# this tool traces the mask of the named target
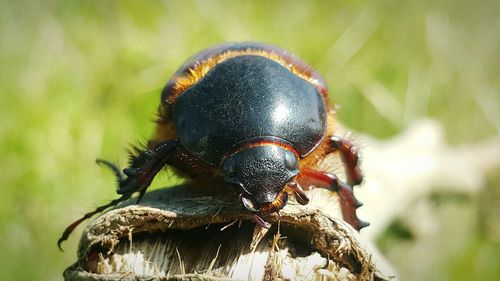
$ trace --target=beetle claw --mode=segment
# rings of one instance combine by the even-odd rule
[[[271,226],[271,224],[263,220],[259,215],[255,214],[253,216],[254,221],[260,226],[264,228],[269,229]]]
[[[369,223],[361,220],[357,217],[356,209],[364,205],[353,195],[352,187],[344,183],[340,182],[338,184],[338,192],[340,200],[340,204],[343,217],[350,225],[358,231],[365,227],[369,225]]]
[[[356,208],[362,207],[363,205],[362,201],[361,203],[356,197],[354,203]]]
[[[370,225],[370,223],[362,220],[358,219],[358,223],[357,230],[359,231],[361,229]]]
[[[282,216],[281,215],[278,209],[276,212],[275,212],[279,219],[281,219]]]
[[[306,205],[308,204],[310,200],[307,196],[304,191],[301,187],[297,182],[293,182],[288,185],[292,188],[293,191],[297,202],[302,205]]]

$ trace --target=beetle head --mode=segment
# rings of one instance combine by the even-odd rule
[[[225,181],[231,184],[239,186],[242,190],[243,202],[246,208],[258,211],[260,207],[268,205],[272,203],[290,180],[297,175],[299,171],[297,158],[293,152],[281,146],[270,144],[271,145],[255,146],[243,149],[225,158],[221,166],[221,170]]]

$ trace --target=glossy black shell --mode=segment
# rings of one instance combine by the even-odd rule
[[[263,139],[271,139],[290,144],[303,157],[315,149],[324,136],[326,129],[326,110],[323,98],[314,86],[271,59],[255,55],[241,55],[226,60],[213,67],[203,78],[179,95],[172,106],[172,116],[178,140],[183,147],[196,156],[214,165],[218,165],[225,152],[240,144]]]

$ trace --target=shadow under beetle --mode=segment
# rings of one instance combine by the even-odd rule
[[[129,166],[122,171],[112,163],[102,160],[97,161],[112,169],[117,178],[120,197],[86,215],[68,226],[58,241],[58,247],[81,222],[97,213],[128,199],[137,191],[139,202],[157,173],[165,166],[169,166],[178,174],[203,187],[230,186],[239,193],[239,199],[242,205],[253,214],[253,219],[261,226],[269,229],[270,225],[262,218],[269,214],[276,213],[286,205],[289,196],[293,195],[299,204],[308,204],[309,200],[304,191],[316,187],[326,188],[338,193],[343,219],[358,231],[369,224],[357,219],[356,210],[362,204],[353,196],[352,187],[361,183],[362,176],[358,167],[358,156],[356,148],[347,140],[334,136],[334,111],[329,105],[327,88],[322,77],[309,66],[289,53],[277,47],[258,43],[232,43],[221,45],[205,50],[188,60],[167,83],[162,91],[155,134],[144,149],[135,148],[130,157]],[[316,170],[317,163],[330,153],[339,153],[345,166],[347,182],[341,181],[336,175]]]

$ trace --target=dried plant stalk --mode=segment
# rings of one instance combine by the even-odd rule
[[[187,185],[159,190],[147,194],[139,206],[128,202],[100,216],[87,227],[81,238],[78,253],[78,261],[64,272],[65,280],[294,280],[391,280],[392,272],[384,266],[383,260],[364,243],[353,229],[336,216],[311,206],[302,206],[291,202],[281,211],[281,218],[273,216],[266,218],[274,224],[272,228],[266,231],[255,226],[246,210],[242,209],[234,199],[208,196]]]

